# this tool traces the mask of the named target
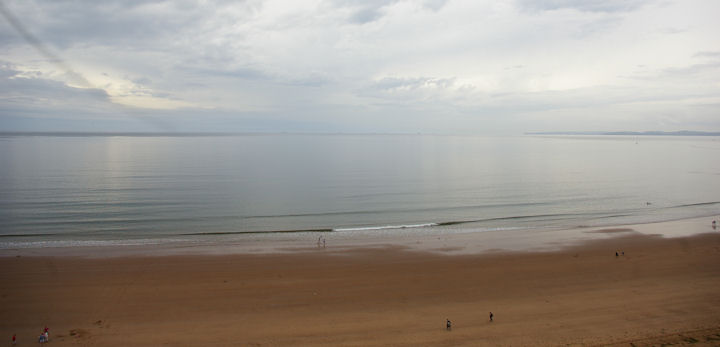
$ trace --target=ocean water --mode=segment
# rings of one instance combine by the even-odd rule
[[[353,233],[426,233],[438,230],[479,231],[613,225],[671,220],[689,217],[720,215],[720,137],[531,136],[497,137],[408,135],[277,135],[193,136],[94,136],[0,135],[0,249],[49,246],[158,243],[188,240],[211,240],[219,237],[303,233],[314,231]]]

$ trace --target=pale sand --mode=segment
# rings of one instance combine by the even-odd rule
[[[9,344],[12,333],[17,333],[20,346],[32,345],[45,324],[50,328],[51,345],[156,346],[215,346],[236,345],[351,346],[601,345],[720,345],[720,233],[668,238],[644,234],[673,232],[678,227],[692,227],[692,222],[681,221],[673,223],[580,230],[594,240],[554,251],[542,246],[543,252],[486,252],[474,255],[454,254],[456,248],[467,251],[473,240],[483,240],[479,235],[453,235],[424,249],[392,246],[352,247],[350,242],[342,247],[260,255],[250,254],[173,256],[120,256],[107,258],[0,256],[0,334]],[[483,247],[495,248],[509,237],[496,232]],[[455,323],[451,332],[444,331],[446,317]],[[573,244],[578,230],[560,244]],[[488,311],[495,313],[495,322],[488,322]],[[615,250],[625,251],[625,256],[615,257]]]

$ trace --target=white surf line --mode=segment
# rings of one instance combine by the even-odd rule
[[[357,227],[339,228],[335,228],[332,230],[336,232],[349,231],[365,231],[378,230],[395,229],[418,228],[436,226],[438,226],[438,223],[424,223],[422,224],[398,225],[377,226],[365,227]]]

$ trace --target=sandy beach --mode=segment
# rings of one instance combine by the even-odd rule
[[[705,233],[692,236],[662,237],[653,233],[669,224],[584,230],[580,233],[596,237],[550,250],[536,251],[453,252],[451,246],[446,253],[401,245],[334,247],[279,253],[253,254],[132,255],[107,257],[92,257],[4,253],[0,260],[0,331],[9,346],[12,335],[17,333],[19,346],[34,345],[44,326],[49,326],[52,345],[154,346],[161,345],[188,346],[208,345],[261,346],[349,346],[606,345],[629,346],[669,345],[720,346],[720,233]],[[445,329],[446,318],[453,322],[452,332]],[[489,321],[489,311],[494,312],[494,322]]]

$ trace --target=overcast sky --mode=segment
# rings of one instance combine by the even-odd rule
[[[720,131],[720,1],[667,0],[520,0],[512,1],[448,0],[389,1],[375,0],[267,1],[72,1],[0,0],[0,131],[163,131],[292,132],[517,134],[529,131],[691,130]]]

